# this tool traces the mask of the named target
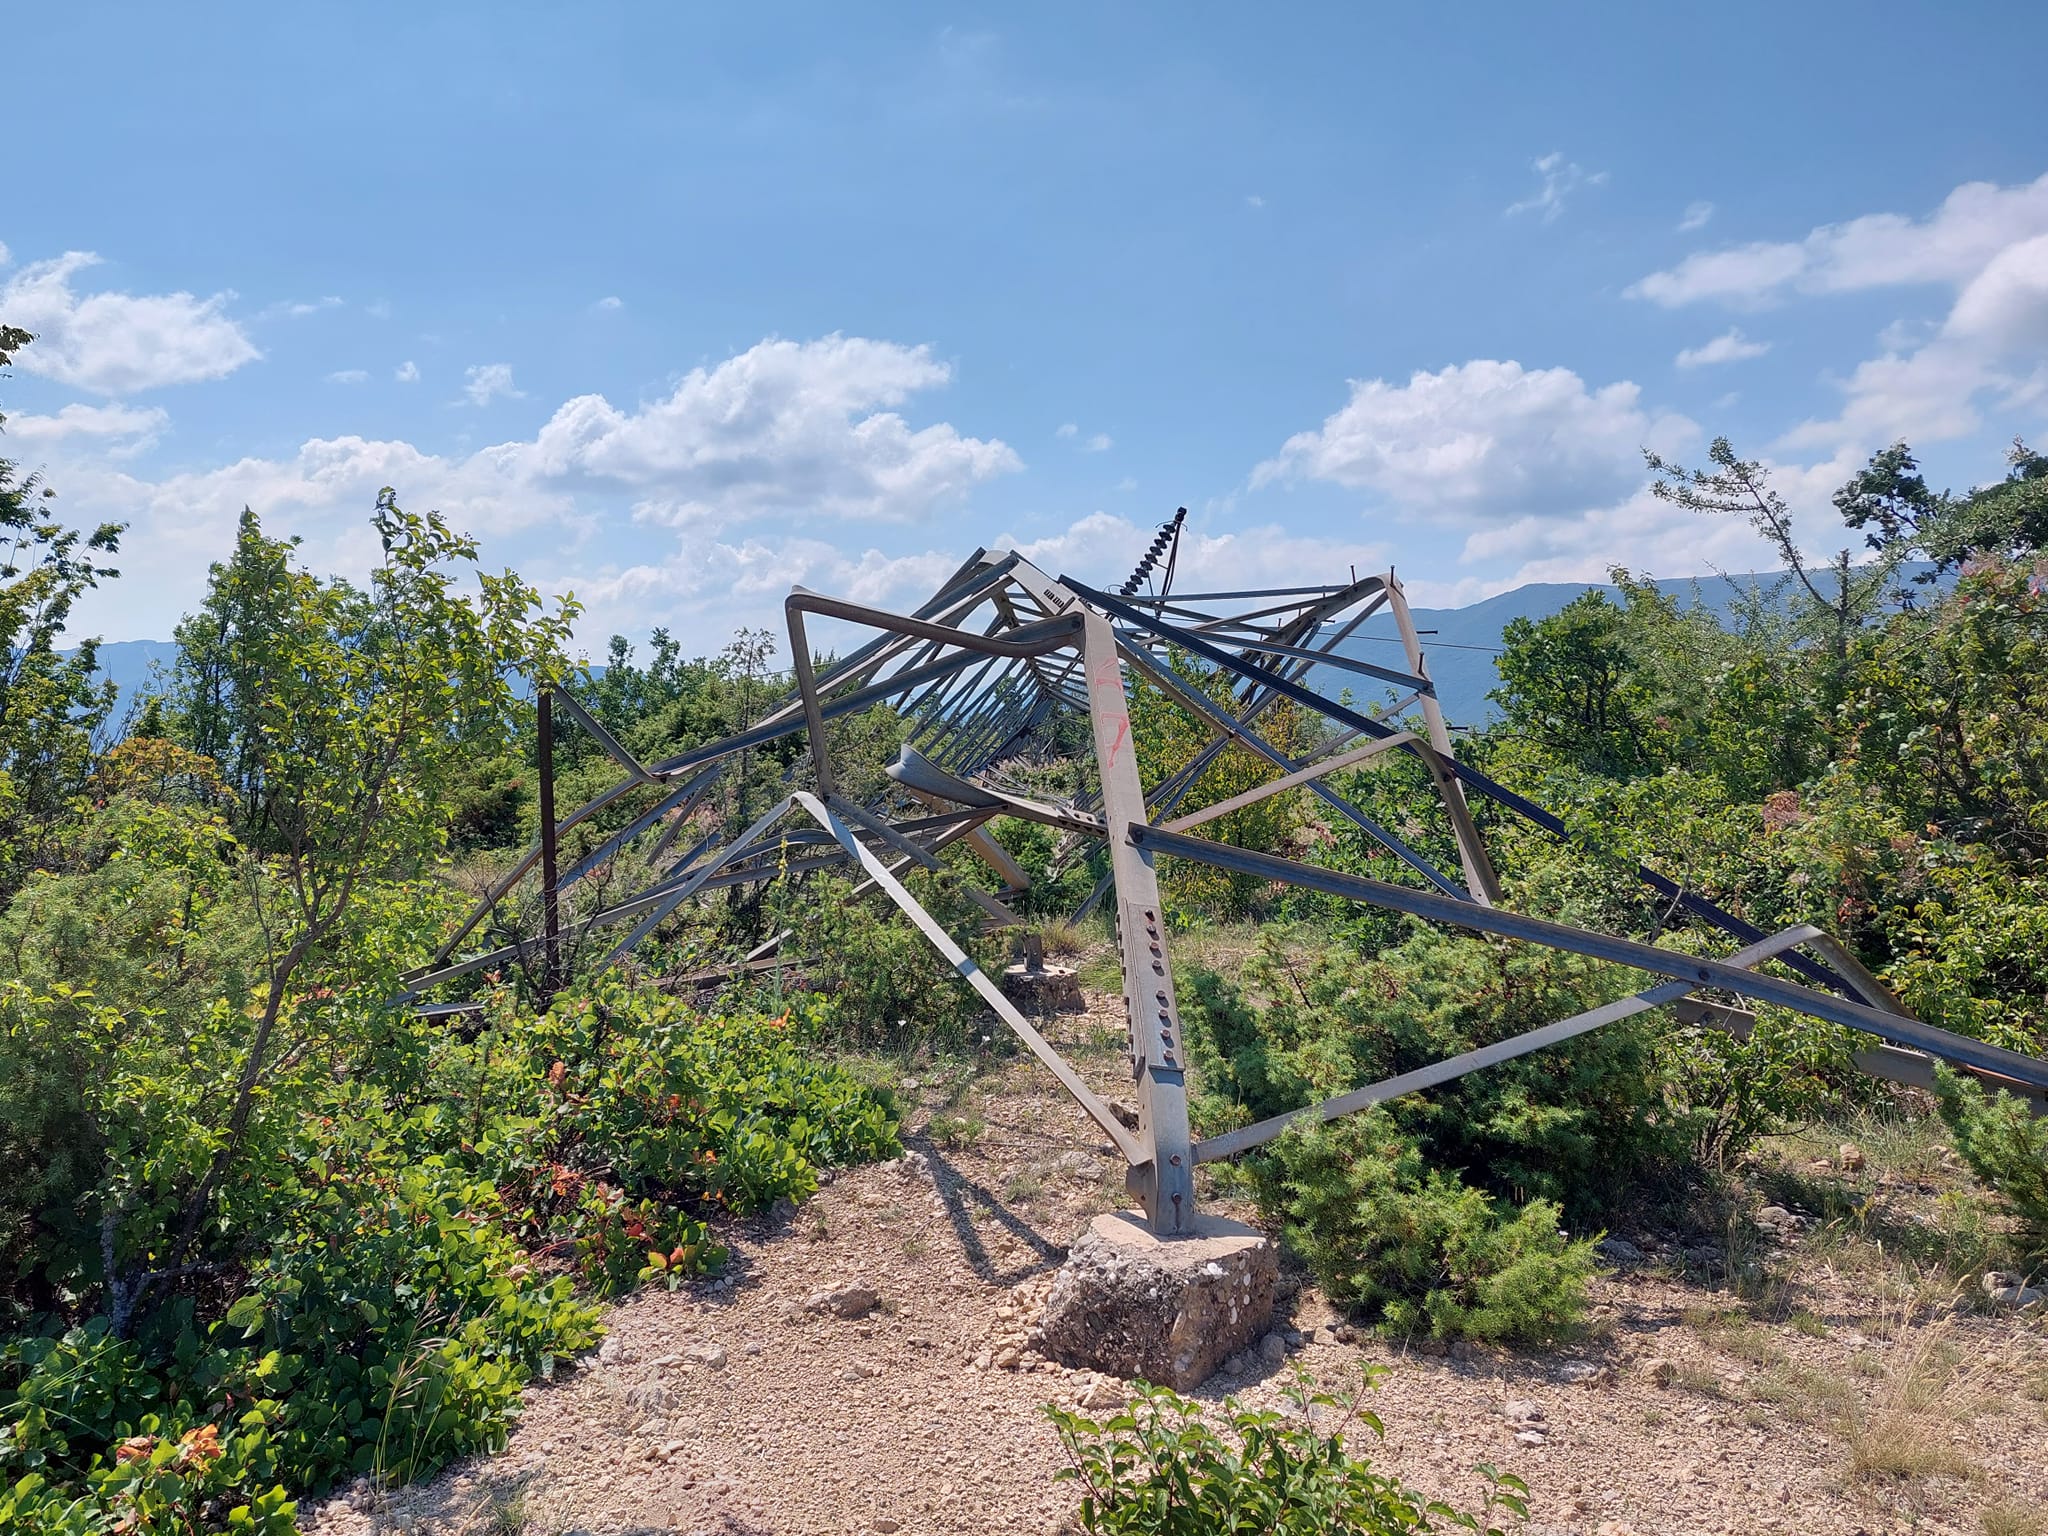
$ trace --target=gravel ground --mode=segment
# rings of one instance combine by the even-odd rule
[[[367,1536],[375,1530],[550,1536],[571,1532],[841,1533],[1056,1532],[1068,1529],[1075,1494],[1052,1477],[1062,1455],[1039,1406],[1052,1399],[1100,1411],[1121,1401],[1120,1383],[1036,1359],[1023,1335],[1066,1245],[1095,1213],[1121,1203],[1120,1171],[1091,1125],[1024,1061],[974,1079],[908,1085],[907,1158],[841,1175],[801,1208],[727,1232],[736,1263],[716,1285],[639,1295],[612,1309],[605,1345],[579,1367],[532,1388],[506,1454],[459,1463],[425,1484],[381,1495],[362,1486],[303,1513],[314,1536]],[[1534,1536],[1691,1536],[1695,1533],[2040,1533],[2028,1511],[2048,1510],[2048,1356],[2040,1321],[1863,1295],[1837,1253],[1812,1258],[1794,1221],[1770,1255],[1802,1303],[1796,1326],[1751,1320],[1728,1293],[1670,1278],[1685,1256],[1651,1242],[1594,1286],[1589,1336],[1558,1352],[1405,1352],[1350,1330],[1309,1287],[1293,1286],[1276,1326],[1295,1335],[1287,1361],[1213,1379],[1195,1396],[1272,1402],[1295,1365],[1338,1384],[1370,1362],[1388,1369],[1371,1405],[1388,1427],[1374,1460],[1424,1489],[1470,1505],[1481,1485],[1471,1467],[1485,1461],[1528,1481]],[[1072,1058],[1110,1091],[1120,1058],[1114,1000],[1094,999],[1089,1014],[1053,1021]],[[932,1112],[950,1116],[944,1144],[922,1133]]]

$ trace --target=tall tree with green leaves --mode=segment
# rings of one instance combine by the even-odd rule
[[[0,456],[0,894],[10,891],[43,852],[90,770],[93,743],[114,705],[114,689],[97,676],[96,643],[88,639],[67,658],[59,647],[76,601],[102,579],[119,575],[103,558],[117,552],[122,525],[104,522],[89,531],[67,527],[51,513],[55,492],[35,473],[20,474],[14,462]],[[0,324],[0,373],[34,337],[20,328]]]

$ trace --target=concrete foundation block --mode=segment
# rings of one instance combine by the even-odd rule
[[[1039,1323],[1042,1352],[1063,1362],[1186,1391],[1208,1377],[1227,1357],[1256,1343],[1267,1332],[1274,1307],[1279,1265],[1275,1245],[1249,1225],[1222,1218],[1198,1215],[1193,1235],[1174,1238],[1155,1237],[1139,1214],[1120,1212],[1095,1217],[1055,1279]]]
[[[999,983],[1004,993],[1027,1015],[1044,1016],[1055,1014],[1086,1012],[1087,1004],[1075,971],[1067,967],[1048,965],[1035,968],[1021,963],[1009,966],[1000,974]]]

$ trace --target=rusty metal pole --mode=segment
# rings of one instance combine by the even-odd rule
[[[541,989],[545,1000],[551,1000],[560,982],[560,926],[552,715],[552,690],[544,687],[538,695],[537,714],[539,801],[544,946]]]

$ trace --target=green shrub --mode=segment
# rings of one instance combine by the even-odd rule
[[[816,1188],[818,1169],[884,1158],[898,1151],[892,1098],[819,1057],[808,1035],[826,1026],[785,1013],[770,1018],[747,1011],[706,1014],[682,1000],[615,981],[564,994],[539,1019],[519,1011],[508,992],[492,999],[485,1030],[472,1044],[443,1046],[431,1074],[444,1119],[427,1137],[445,1144],[454,1128],[475,1126],[461,1153],[467,1167],[504,1188],[527,1235],[541,1243],[570,1235],[585,1219],[611,1219],[586,1201],[586,1191],[602,1186],[628,1197],[697,1212],[753,1213],[783,1198],[802,1200]],[[668,1246],[704,1242],[702,1233],[665,1230]]]
[[[1627,986],[1626,974],[1553,951],[1423,932],[1370,961],[1339,941],[1268,927],[1239,985],[1195,971],[1182,985],[1182,1012],[1200,1091],[1192,1109],[1205,1132],[1282,1113],[1556,1021],[1615,996]],[[1387,1104],[1385,1111],[1428,1161],[1510,1200],[1548,1199],[1576,1222],[1594,1224],[1638,1181],[1684,1156],[1686,1127],[1658,1111],[1663,1092],[1653,1024],[1627,1020]]]
[[[1391,1536],[1449,1528],[1500,1535],[1496,1527],[1479,1523],[1498,1509],[1526,1518],[1525,1484],[1481,1466],[1490,1487],[1480,1514],[1461,1513],[1373,1470],[1368,1459],[1351,1453],[1344,1438],[1354,1425],[1379,1438],[1382,1422],[1350,1395],[1316,1391],[1304,1372],[1283,1391],[1293,1411],[1251,1410],[1229,1397],[1221,1407],[1228,1433],[1212,1428],[1199,1405],[1166,1389],[1140,1385],[1130,1409],[1102,1423],[1050,1404],[1046,1408],[1070,1463],[1055,1475],[1081,1487],[1080,1523],[1093,1536],[1226,1536],[1279,1533],[1289,1536]],[[1317,1410],[1337,1420],[1326,1429],[1316,1426]],[[1366,1386],[1379,1374],[1368,1368]]]
[[[1423,1154],[1380,1110],[1282,1136],[1254,1169],[1261,1207],[1282,1222],[1285,1236],[1331,1299],[1377,1318],[1389,1332],[1524,1343],[1548,1340],[1568,1331],[1582,1318],[1594,1262],[1590,1241],[1571,1241],[1559,1230],[1557,1206],[1539,1198],[1516,1210],[1446,1171],[1426,1168]]]
[[[112,1336],[101,1319],[63,1333],[18,1335],[0,1346],[0,1530],[75,1536],[113,1531],[183,1532],[222,1528],[271,1536],[293,1531],[293,1505],[279,1478],[274,1437],[282,1406],[263,1392],[274,1358],[250,1360],[184,1330],[179,1353],[186,1379],[149,1369],[142,1349]]]
[[[270,1385],[286,1405],[278,1435],[284,1463],[302,1486],[320,1487],[340,1476],[373,1470],[405,1481],[468,1451],[499,1448],[526,1381],[596,1342],[597,1311],[574,1300],[567,1276],[540,1276],[503,1226],[504,1206],[492,1185],[467,1181],[431,1157],[419,1166],[394,1169],[381,1159],[310,1182],[307,1197],[225,1320],[280,1363]]]
[[[1955,1148],[1977,1177],[1996,1191],[2019,1219],[2018,1246],[2029,1264],[2048,1265],[2048,1117],[2036,1117],[2020,1097],[2000,1090],[1988,1095],[1977,1081],[1939,1067],[1936,1088],[1939,1112],[1954,1138]]]
[[[503,1441],[526,1382],[595,1342],[597,1310],[574,1287],[605,1297],[649,1280],[675,1285],[724,1261],[705,1221],[714,1211],[748,1212],[815,1189],[818,1167],[887,1155],[897,1148],[891,1101],[816,1056],[801,1018],[700,1013],[684,1001],[617,983],[566,995],[544,1017],[522,1012],[508,990],[489,998],[483,1028],[469,1040],[399,1011],[365,1014],[306,1070],[279,1074],[257,1138],[222,1181],[219,1228],[195,1246],[197,1286],[166,1285],[119,1338],[105,1313],[93,1218],[110,1207],[124,1214],[123,1244],[160,1249],[177,1160],[204,1161],[191,1102],[211,1082],[182,1079],[163,1049],[167,1024],[135,1032],[120,1012],[62,992],[0,987],[0,1058],[30,1061],[42,1083],[63,1084],[66,1061],[94,1096],[87,1138],[59,1181],[22,1185],[9,1256],[71,1298],[67,1314],[15,1291],[16,1332],[0,1347],[0,1488],[10,1530],[216,1529],[242,1517],[258,1533],[287,1528],[290,1496],[365,1471],[402,1480]],[[50,1096],[0,1084],[0,1141],[43,1148]]]

